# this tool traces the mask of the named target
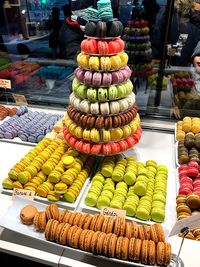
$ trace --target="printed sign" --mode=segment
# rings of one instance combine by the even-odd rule
[[[33,200],[35,195],[35,192],[30,190],[21,189],[17,188],[15,188],[14,187],[12,196],[13,200],[14,200],[16,196],[18,196],[28,199]]]
[[[4,79],[0,79],[0,87],[6,89],[11,89],[11,80]]]
[[[198,215],[194,215],[183,219],[176,222],[171,231],[169,235],[170,236],[176,235],[180,233],[182,229],[188,227],[189,229],[190,230],[197,227],[200,227],[200,214],[196,214]]]
[[[12,95],[16,103],[16,104],[23,105],[27,105],[28,104],[26,99],[24,95],[16,94],[13,93]]]
[[[109,207],[102,207],[101,210],[101,214],[103,215],[115,217],[125,217],[126,215],[126,211],[124,210],[117,209]]]

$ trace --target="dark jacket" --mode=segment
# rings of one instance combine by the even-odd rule
[[[59,32],[58,41],[59,45],[60,57],[68,59],[73,59],[76,57],[77,53],[80,49],[80,46],[81,42],[84,38],[84,32],[80,29],[80,25],[76,22],[72,22],[70,18],[68,17],[64,22]]]

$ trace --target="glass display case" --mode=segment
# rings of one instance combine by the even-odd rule
[[[161,225],[165,238],[164,249],[170,247],[171,262],[166,266],[176,266],[197,267],[200,260],[199,251],[199,228],[189,229],[185,239],[177,266],[176,262],[183,236],[181,233],[170,237],[170,232],[176,222],[199,214],[199,175],[200,97],[200,4],[198,0],[182,2],[178,0],[154,1],[137,0],[129,1],[90,1],[10,0],[0,2],[0,97],[0,158],[1,162],[0,193],[0,252],[13,255],[51,266],[101,266],[105,265],[116,266],[159,266],[165,264],[163,259],[159,262],[159,253],[155,254],[152,265],[147,249],[147,259],[142,258],[146,251],[141,252],[140,261],[133,259],[131,245],[134,238],[141,241],[141,247],[155,241],[155,251],[159,251],[157,241],[152,240],[151,226],[155,224]],[[81,225],[72,221],[89,212],[88,218],[99,223],[90,229],[95,237],[102,235],[102,224],[99,229],[101,208],[105,206],[126,211],[125,219],[119,219],[126,227],[118,232],[115,219],[109,219],[114,232],[104,232],[120,243],[120,235],[129,248],[124,255],[121,246],[111,251],[111,237],[107,238],[101,253],[97,253],[98,240],[94,239],[90,246],[85,242],[83,246],[66,238],[63,244],[59,232],[57,237],[44,235],[36,222],[30,226],[22,224],[20,217],[21,209],[28,204],[35,205],[40,212],[52,203],[57,204],[60,209],[66,209],[72,218],[69,225],[75,228]],[[141,233],[135,236],[128,236],[128,227],[136,224],[149,230],[147,240],[142,241]],[[12,196],[21,190],[35,191],[33,200]],[[191,203],[189,198],[192,194],[198,202]],[[106,5],[106,16],[99,11]],[[59,185],[65,187],[60,194]],[[183,205],[185,211],[180,211]]]

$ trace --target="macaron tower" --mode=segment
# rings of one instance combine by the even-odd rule
[[[85,33],[87,38],[81,42],[81,53],[77,55],[78,67],[75,71],[75,77],[72,84],[72,94],[70,95],[69,104],[67,108],[67,113],[64,124],[64,137],[69,145],[73,148],[82,153],[98,155],[99,154],[105,155],[116,154],[129,149],[139,141],[142,131],[140,125],[140,120],[133,90],[133,85],[130,79],[131,71],[127,64],[128,62],[128,56],[124,51],[125,43],[120,37],[123,30],[123,26],[121,22],[113,18],[110,0],[101,0],[97,2],[97,9],[88,8],[88,21],[85,27]]]
[[[132,20],[129,20],[127,25],[124,30],[124,34],[123,38],[126,42],[126,51],[129,56],[129,62],[132,69],[132,76],[139,78],[147,78],[153,74],[154,72],[151,58],[152,52],[149,33],[149,29],[147,20],[145,20],[144,15],[144,7],[138,1],[134,1],[134,6],[132,12]]]

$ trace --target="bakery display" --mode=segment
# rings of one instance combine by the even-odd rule
[[[87,213],[75,212],[63,209],[64,210],[59,210],[56,204],[51,204],[43,210],[39,211],[35,208],[34,212],[35,216],[31,220],[35,230],[43,233],[46,240],[62,245],[71,247],[92,253],[96,255],[102,255],[106,257],[113,258],[150,265],[166,266],[170,263],[172,256],[171,245],[165,241],[165,235],[162,227],[160,224],[144,225],[138,225],[137,223],[126,220],[121,217],[108,217],[100,214],[92,215]],[[33,209],[32,205],[26,205],[21,209],[20,214],[24,213],[25,210]],[[24,222],[20,216],[22,224]],[[32,210],[31,219],[33,212]]]
[[[61,200],[71,203],[75,202],[85,182],[89,175],[95,159],[84,155],[79,155],[79,153],[68,148],[64,141],[52,140],[46,137],[45,137],[18,162],[12,167],[8,173],[8,177],[2,181],[2,185],[4,189],[12,190],[14,188],[18,188],[35,191],[37,196],[48,199],[49,201],[53,202]]]
[[[145,163],[135,161],[132,157],[112,156],[104,158],[101,164],[99,164],[97,172],[94,175],[92,179],[91,184],[84,201],[87,206],[91,207],[95,207],[100,210],[103,206],[126,210],[126,216],[135,217],[141,220],[150,220],[161,223],[165,220],[166,191],[168,171],[166,167],[162,164],[158,165],[155,161],[149,160]]]
[[[176,124],[176,140],[179,141],[185,141],[183,140],[185,139],[187,132],[189,136],[189,134],[193,134],[193,136],[196,136],[196,134],[200,133],[200,118],[196,117],[184,117],[183,120],[178,121]]]
[[[54,114],[42,112],[28,110],[26,106],[22,106],[17,110],[16,114],[7,120],[3,122],[0,126],[0,138],[11,139],[18,137],[23,141],[26,142],[37,143],[43,139],[46,134],[52,130],[53,126],[62,116],[63,115],[58,114]]]
[[[127,65],[128,61],[128,55],[124,52],[125,42],[120,38],[123,28],[122,23],[115,19],[107,19],[107,11],[108,7],[102,7],[106,10],[105,17],[102,17],[100,12],[102,3],[98,0],[97,9],[88,8],[88,22],[85,27],[86,39],[81,42],[81,53],[78,54],[77,61],[79,66],[75,71],[75,77],[72,83],[72,92],[69,99],[69,104],[67,108],[67,114],[64,123],[64,138],[71,147],[86,154],[103,155],[117,154],[130,148],[139,142],[142,132],[135,96],[132,82],[130,81],[131,71]],[[105,1],[110,6],[110,1]]]
[[[124,33],[123,38],[126,43],[125,50],[129,57],[129,64],[132,70],[132,77],[139,78],[147,78],[154,74],[155,72],[153,68],[152,59],[152,52],[150,39],[148,23],[145,17],[143,5],[139,1],[135,0],[133,4],[132,15],[132,19],[128,21],[127,25],[124,29]]]

